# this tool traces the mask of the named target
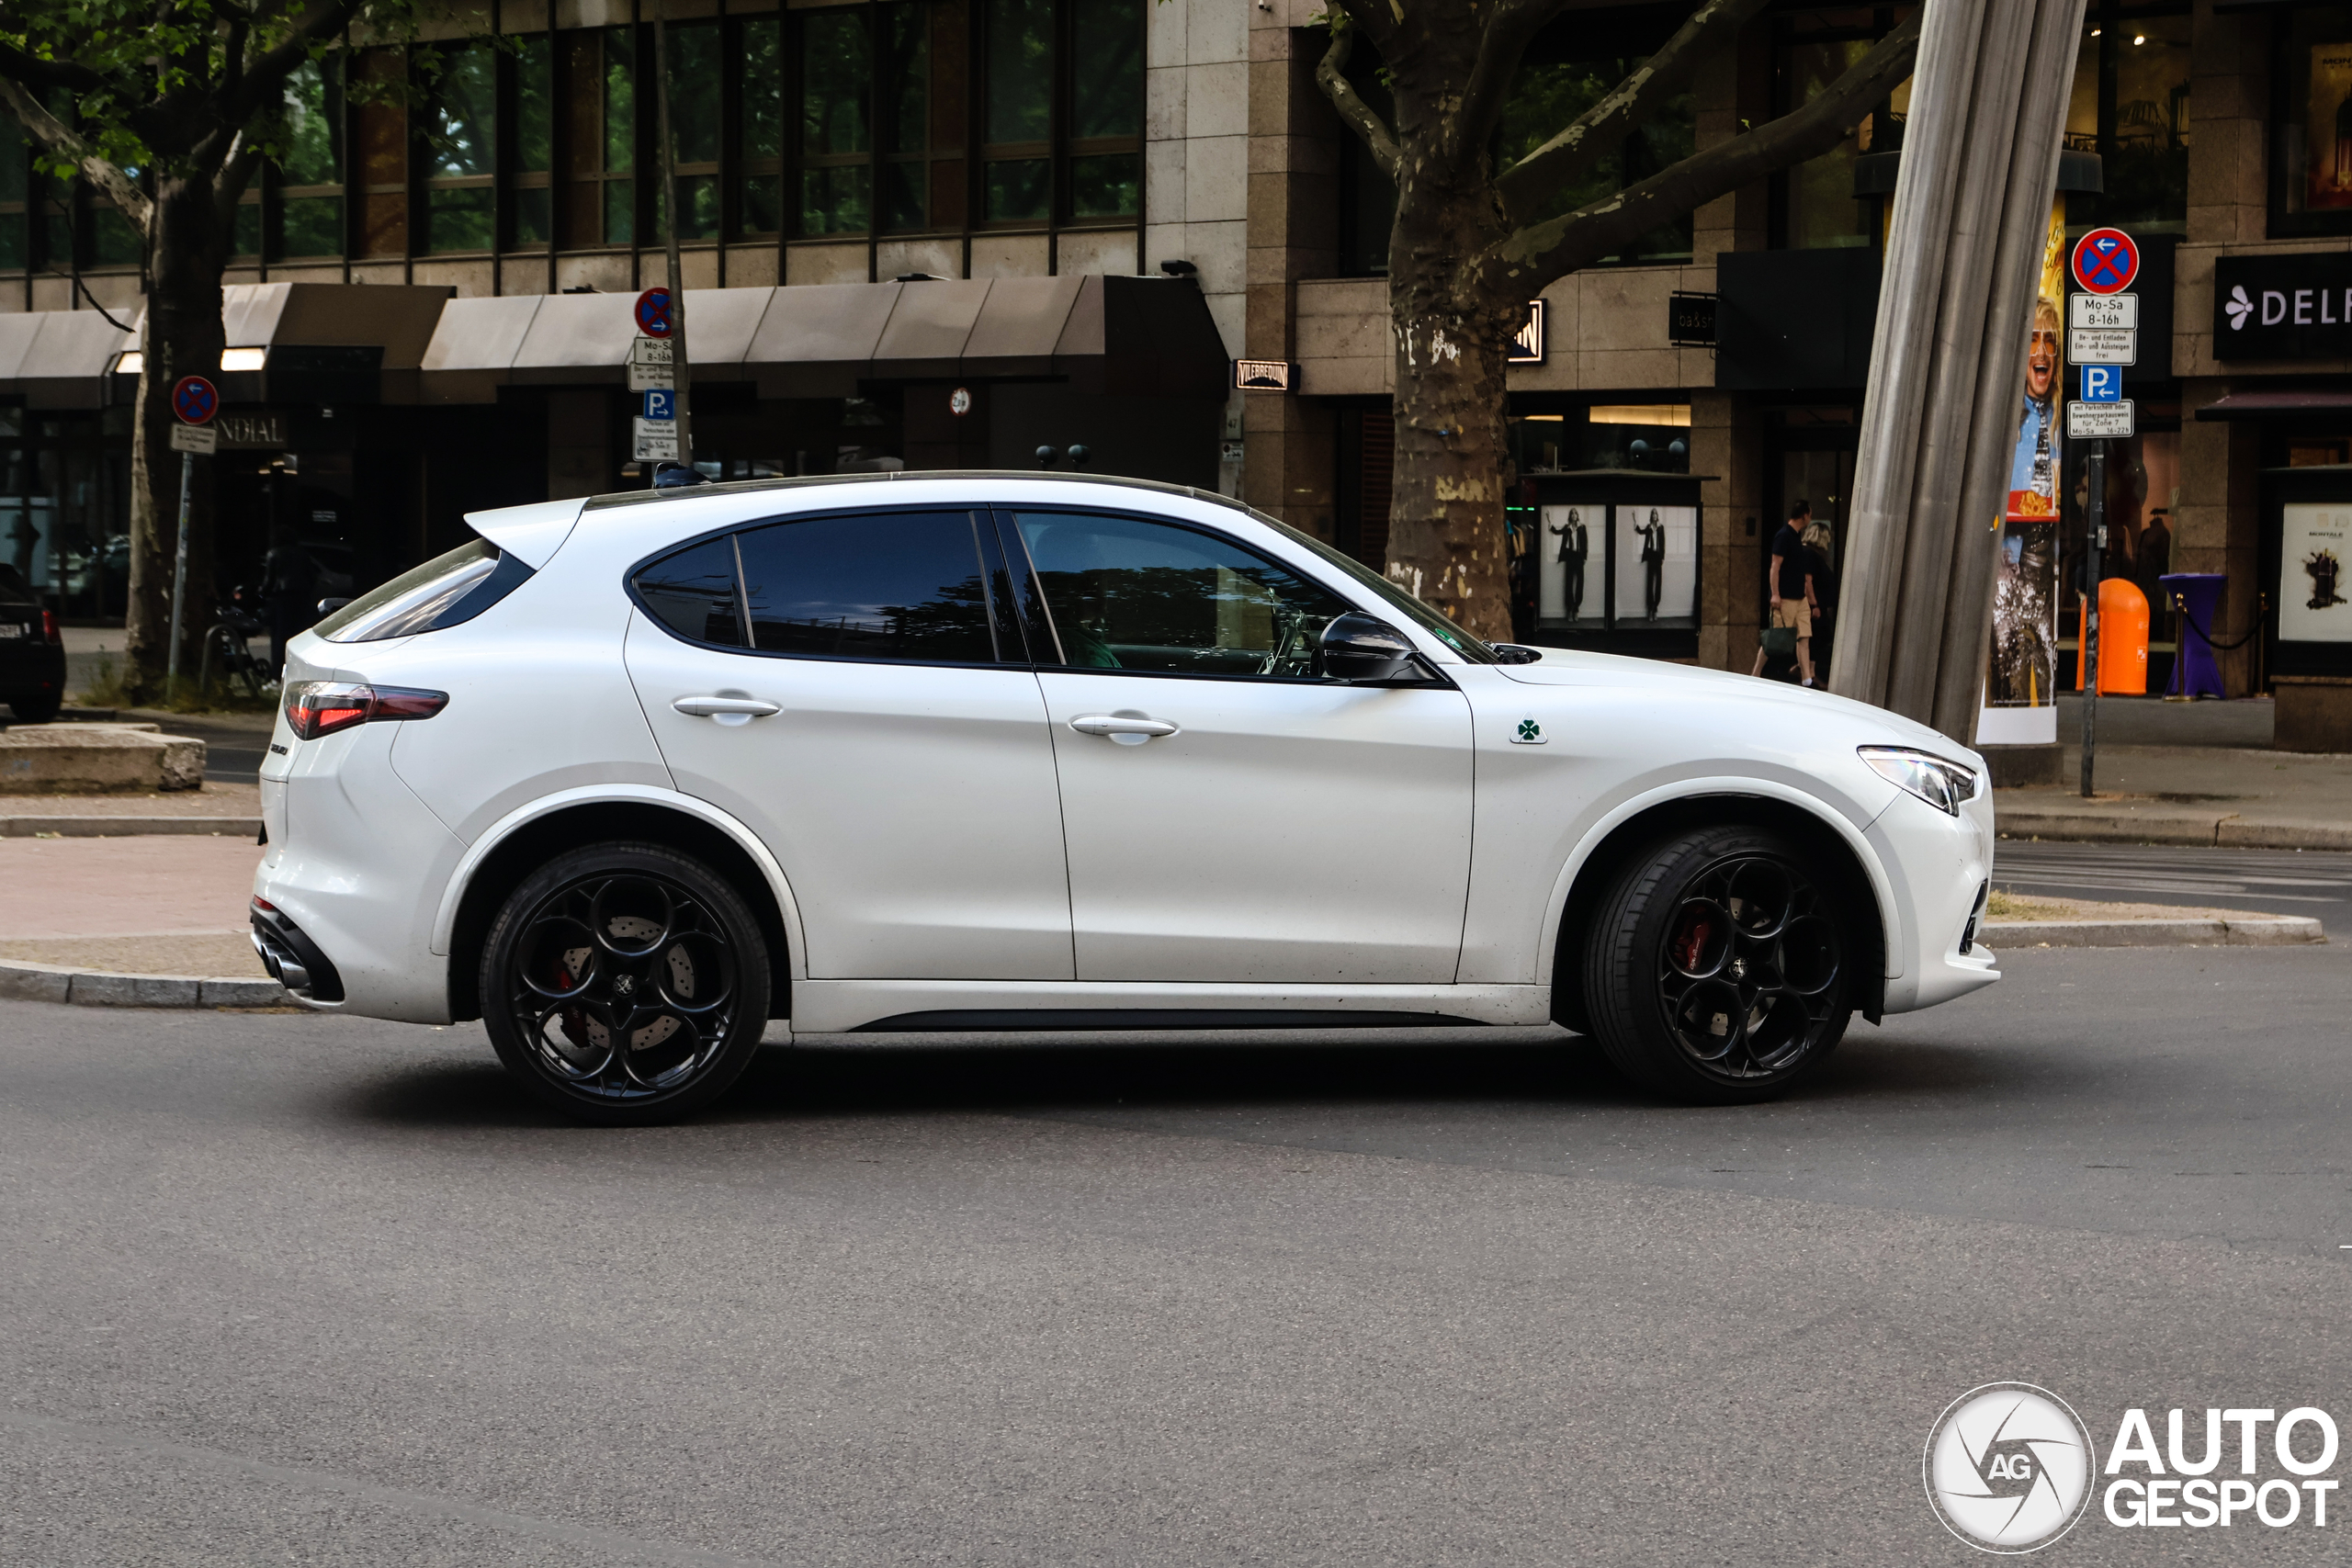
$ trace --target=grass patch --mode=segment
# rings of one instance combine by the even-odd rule
[[[1989,894],[1985,914],[1987,920],[2038,920],[2075,919],[2079,912],[2071,905],[2032,900],[1996,889]]]

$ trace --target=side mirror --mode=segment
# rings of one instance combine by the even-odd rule
[[[348,604],[351,601],[349,597],[329,597],[319,600],[316,609],[317,615],[322,618],[333,614]]]
[[[1371,615],[1355,611],[1335,617],[1325,628],[1317,643],[1319,672],[1329,678],[1357,683],[1381,682],[1418,678],[1422,674],[1419,655],[1405,635]]]

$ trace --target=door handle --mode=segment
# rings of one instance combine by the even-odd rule
[[[745,718],[775,715],[780,711],[779,705],[760,699],[730,695],[692,695],[676,698],[672,706],[684,715],[701,716],[739,716]]]
[[[1077,733],[1110,738],[1117,744],[1138,745],[1149,739],[1179,733],[1179,727],[1172,723],[1133,715],[1096,715],[1073,717],[1069,725]]]

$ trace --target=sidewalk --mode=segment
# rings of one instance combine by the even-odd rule
[[[266,975],[248,938],[251,884],[260,852],[248,838],[169,837],[0,840],[0,883],[11,895],[0,903],[0,962],[68,965],[125,973],[217,976]]]
[[[2081,715],[2080,701],[2070,694],[2060,700],[2059,736],[2064,745],[2064,786],[1996,791],[1996,817],[2004,837],[2057,840],[2352,851],[2352,755],[2310,755],[2269,750],[2271,705],[2267,700],[2168,704],[2155,698],[2104,698],[2099,702],[2095,798],[2079,795]]]

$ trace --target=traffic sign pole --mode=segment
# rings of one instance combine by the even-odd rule
[[[175,697],[180,658],[183,615],[187,571],[195,449],[184,446],[167,654],[166,686],[167,699]],[[175,382],[171,396],[175,414],[182,427],[208,426],[218,412],[220,400],[217,388],[202,376],[187,376]]]
[[[655,52],[660,171],[662,193],[663,231],[670,303],[670,336],[674,345],[673,371],[679,460],[691,465],[694,459],[689,411],[690,370],[684,316],[684,284],[679,245],[675,144],[673,137],[666,21],[666,0],[656,0],[653,18]]]
[[[2104,494],[2107,442],[2093,440],[2087,459],[2086,570],[2088,591],[2081,614],[2078,660],[2084,689],[2080,793],[2085,800],[2094,796],[2097,705],[2099,682],[2098,646],[2101,558],[2106,532]]]

